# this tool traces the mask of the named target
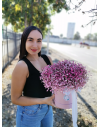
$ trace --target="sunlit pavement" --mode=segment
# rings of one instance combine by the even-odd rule
[[[79,47],[81,46],[77,44],[67,45],[63,44],[49,43],[49,47],[57,51],[63,55],[67,57],[70,57],[72,59],[82,63],[86,65],[95,71],[97,71],[97,48],[95,47],[90,47],[89,50],[86,46],[84,47]],[[47,42],[43,42],[43,45],[47,45]]]

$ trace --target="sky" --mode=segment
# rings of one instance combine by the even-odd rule
[[[88,16],[92,16],[92,14],[82,14],[82,11],[88,11],[92,9],[94,9],[94,8],[96,4],[96,0],[86,0],[81,7],[81,11],[77,11],[74,13],[67,14],[69,13],[67,12],[63,9],[60,13],[54,14],[56,15],[51,16],[51,22],[52,20],[51,24],[53,27],[53,29],[51,31],[53,35],[61,36],[59,35],[62,34],[63,34],[63,37],[67,37],[67,25],[69,22],[73,22],[75,23],[75,27],[74,34],[78,31],[79,32],[81,37],[84,38],[84,36],[85,36],[89,33],[97,33],[97,22],[95,25],[91,25],[91,24],[87,26],[84,28],[81,27],[81,26],[86,24],[90,22],[92,18]],[[72,0],[73,3],[78,0]],[[72,5],[71,7],[73,7]]]

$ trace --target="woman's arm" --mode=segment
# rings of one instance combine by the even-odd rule
[[[52,106],[56,106],[52,103],[54,102],[52,101],[54,97],[54,95],[50,96],[52,97],[40,98],[33,98],[24,96],[20,96],[22,95],[22,93],[26,80],[27,76],[29,72],[28,73],[28,68],[24,61],[19,61],[14,70],[12,74],[11,90],[11,99],[12,103],[17,105],[26,106],[40,104],[47,104]]]
[[[27,76],[29,72],[28,73],[28,68],[24,61],[19,61],[14,70],[12,74],[11,90],[11,99],[12,103],[16,104],[17,105],[25,106],[38,104],[42,104],[43,102],[43,98],[40,98],[36,99],[38,98],[33,98],[22,96],[21,97],[22,93],[26,80]]]

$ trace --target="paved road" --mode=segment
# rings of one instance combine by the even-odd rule
[[[71,58],[72,59],[82,63],[86,65],[96,71],[97,71],[97,48],[95,47],[90,47],[90,49],[86,48],[88,47],[80,48],[80,46],[78,45],[65,45],[61,44],[49,43],[49,47],[58,51],[64,55]],[[44,41],[43,44],[47,45],[46,41],[45,43]]]

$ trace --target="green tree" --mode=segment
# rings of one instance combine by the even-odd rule
[[[93,41],[97,41],[97,33],[94,33],[93,36]]]
[[[80,33],[78,32],[76,32],[74,36],[74,39],[78,40],[81,39]]]
[[[60,34],[61,39],[63,36],[63,34]]]
[[[88,34],[83,38],[86,40],[93,40],[93,35],[89,33],[90,34]]]
[[[59,13],[64,9],[67,11],[68,11],[68,6],[66,5],[66,1],[64,0],[60,1],[56,0],[51,0],[45,1],[47,0],[42,0],[40,4],[40,2],[34,2],[34,0],[2,0],[2,11],[3,15],[2,17],[5,21],[5,25],[7,25],[11,23],[13,27],[13,30],[16,32],[23,31],[25,27],[32,25],[34,25],[38,27],[42,30],[44,36],[47,32],[49,28],[50,31],[52,28],[52,26],[51,25],[48,29],[47,25],[50,25],[51,21],[50,16],[55,14],[56,12]],[[48,13],[48,8],[50,7],[51,14]]]

